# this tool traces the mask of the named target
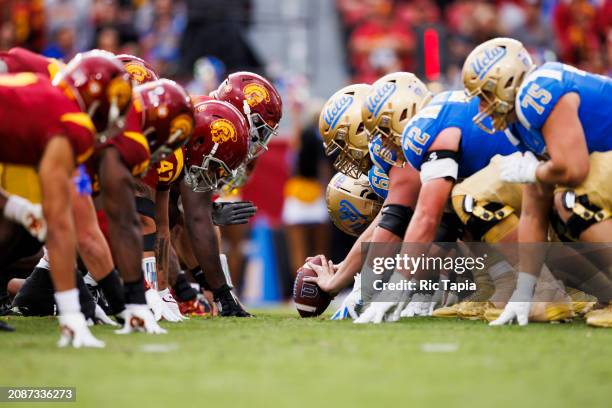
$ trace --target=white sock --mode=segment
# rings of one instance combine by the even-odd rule
[[[54,297],[60,314],[63,315],[74,313],[79,313],[81,310],[79,299],[79,292],[77,288],[72,289],[60,292],[55,292]]]

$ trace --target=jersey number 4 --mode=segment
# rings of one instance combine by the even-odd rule
[[[551,93],[546,90],[542,88],[536,83],[532,83],[527,90],[527,94],[523,98],[521,102],[521,107],[526,108],[531,107],[540,115],[544,112],[545,108],[543,107],[551,101],[552,97]]]

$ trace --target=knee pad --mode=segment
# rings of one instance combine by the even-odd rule
[[[562,204],[565,209],[571,212],[570,217],[564,222],[555,210],[551,215],[551,225],[561,240],[568,242],[574,241],[578,241],[581,234],[587,229],[596,223],[604,221],[612,217],[612,213],[609,209],[598,206],[590,202],[587,194],[576,196],[574,190],[567,190],[562,193]]]
[[[483,242],[494,243],[498,242],[518,225],[518,217],[512,207],[499,203],[492,202],[476,201],[470,196],[465,196],[463,206],[463,210],[471,215],[465,224],[475,239]]]
[[[405,232],[413,214],[413,211],[410,207],[396,204],[387,204],[382,209],[382,214],[378,226],[391,232],[397,236],[403,239]]]

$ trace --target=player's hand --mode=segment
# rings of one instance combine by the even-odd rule
[[[96,323],[109,325],[112,326],[119,326],[119,324],[117,323],[108,316],[104,311],[100,305],[96,303],[95,310],[94,320]]]
[[[135,332],[143,332],[151,334],[165,334],[168,332],[158,325],[148,305],[134,304],[128,304],[123,312],[121,312],[121,316],[125,322],[122,329],[115,331],[118,334],[127,334]]]
[[[498,326],[508,324],[512,324],[516,320],[520,326],[524,326],[528,324],[529,315],[531,307],[531,302],[521,302],[511,301],[506,304],[506,306],[500,316],[495,320],[489,323],[490,326]]]
[[[395,301],[389,302],[372,302],[369,307],[353,322],[359,324],[372,323],[377,324],[381,323],[385,318],[386,314],[393,311],[395,309],[392,309],[400,303]]]
[[[167,321],[172,322],[178,322],[188,319],[181,315],[178,304],[168,288],[159,292],[162,302],[162,318]]]
[[[218,226],[223,226],[241,224],[246,224],[250,218],[254,216],[258,208],[250,201],[239,201],[237,202],[217,202],[213,203],[212,219],[214,224]]]
[[[304,276],[303,281],[317,284],[322,291],[329,293],[333,293],[336,289],[333,284],[333,277],[337,270],[337,269],[331,260],[328,261],[324,255],[320,255],[321,265],[312,264],[312,260],[306,262],[305,268],[306,267],[313,270],[317,276]]]
[[[216,302],[214,300],[214,296],[212,292],[212,291],[207,290],[203,290],[203,295],[211,310],[211,316],[218,316],[219,312]]]
[[[82,313],[78,312],[61,315],[58,317],[60,326],[60,339],[58,342],[58,347],[63,347],[72,346],[75,348],[87,347],[98,348],[103,348],[105,343],[95,338],[88,328],[86,321]]]
[[[6,218],[20,224],[33,236],[41,242],[45,241],[47,230],[47,225],[43,215],[42,206],[39,204],[34,204],[26,199],[16,195],[10,195],[5,205],[3,213]]]
[[[432,314],[435,303],[432,299],[432,294],[415,293],[410,301],[407,305],[401,312],[400,316],[403,317],[427,316],[431,316]]]
[[[339,309],[332,315],[331,320],[341,320],[349,318],[353,319],[357,319],[359,316],[358,310],[363,306],[361,295],[361,275],[357,274],[354,278],[354,285],[352,290],[344,299]]]
[[[159,321],[163,316],[164,305],[158,291],[154,289],[150,288],[151,289],[146,290],[145,295],[147,305],[151,310],[153,314],[155,321]]]
[[[521,155],[517,154],[505,157],[501,165],[500,178],[504,181],[511,183],[534,183],[537,181],[536,176],[536,169],[540,163],[532,152],[527,152]]]

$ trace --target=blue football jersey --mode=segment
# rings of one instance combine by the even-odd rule
[[[369,184],[373,190],[377,195],[383,199],[386,199],[388,193],[389,183],[388,173],[383,170],[375,164],[370,168],[368,174]]]
[[[458,178],[466,178],[488,165],[492,157],[498,154],[503,155],[508,155],[518,151],[503,132],[497,132],[491,135],[482,130],[473,123],[473,117],[478,114],[479,99],[475,98],[468,99],[463,91],[447,91],[439,94],[425,107],[413,117],[405,127],[402,137],[402,148],[407,161],[416,169],[420,171],[425,156],[438,135],[446,128],[455,127],[460,129],[461,135],[458,164]]]
[[[578,115],[583,128],[589,152],[612,150],[612,78],[589,73],[565,64],[552,62],[543,65],[527,76],[517,93],[515,107],[520,122],[512,126],[513,132],[521,141],[521,150],[530,150],[536,154],[543,156],[546,152],[546,147],[542,132],[543,127],[559,99],[567,93],[576,92],[580,97],[580,104]],[[564,137],[560,135],[554,137]]]

